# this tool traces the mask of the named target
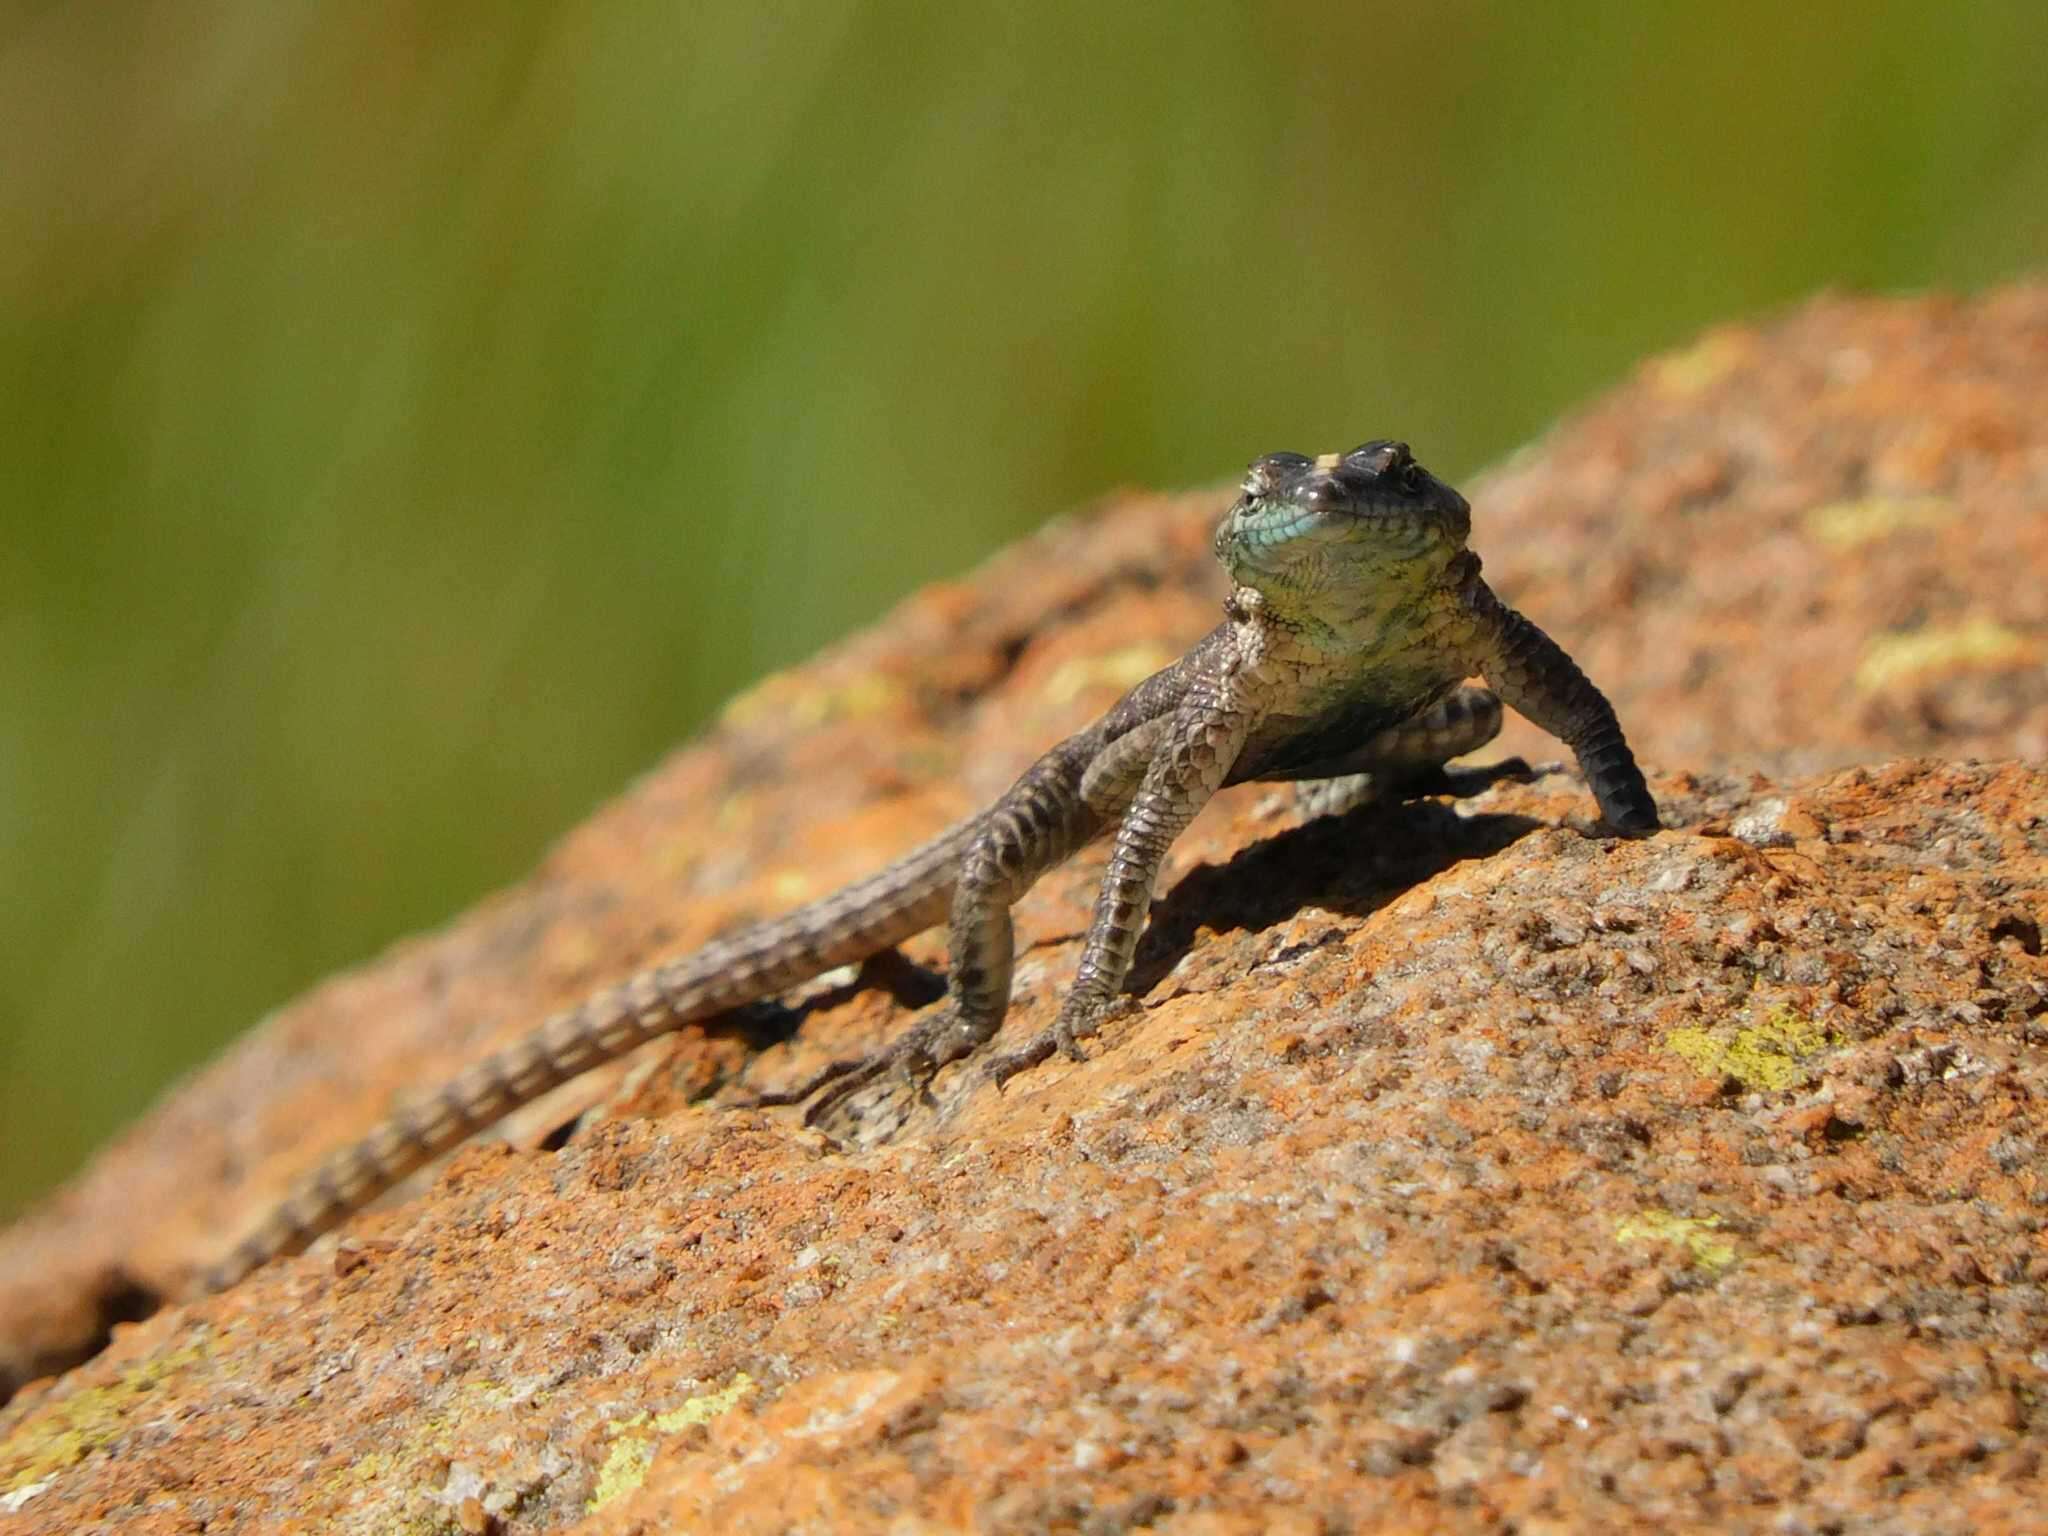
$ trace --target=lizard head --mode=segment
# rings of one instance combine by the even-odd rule
[[[1314,603],[1318,595],[1336,588],[1338,597],[1366,582],[1376,587],[1434,579],[1463,547],[1471,524],[1466,499],[1417,463],[1404,443],[1376,440],[1346,453],[1311,458],[1293,453],[1272,453],[1253,462],[1215,537],[1215,553],[1235,581],[1285,608]]]

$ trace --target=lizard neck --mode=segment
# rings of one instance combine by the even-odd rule
[[[1308,579],[1259,587],[1237,584],[1226,603],[1226,613],[1239,631],[1240,650],[1248,656],[1277,657],[1351,671],[1422,645],[1441,645],[1446,623],[1469,608],[1468,591],[1477,581],[1478,557],[1459,549],[1442,562],[1393,561],[1377,569],[1354,566],[1304,573]]]

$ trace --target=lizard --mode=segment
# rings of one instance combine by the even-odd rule
[[[1572,748],[1607,828],[1631,837],[1656,830],[1659,813],[1609,702],[1555,641],[1494,594],[1482,578],[1465,497],[1418,464],[1405,443],[1376,439],[1344,454],[1269,453],[1253,462],[1214,536],[1214,551],[1231,583],[1222,621],[1181,658],[1133,688],[1097,721],[1048,750],[989,808],[948,828],[869,878],[627,979],[547,1021],[327,1159],[202,1281],[223,1290],[266,1261],[301,1250],[417,1169],[525,1103],[657,1036],[752,1004],[948,923],[948,997],[894,1041],[754,1103],[808,1103],[810,1124],[883,1073],[902,1073],[923,1092],[940,1069],[971,1056],[995,1036],[1008,1008],[1014,956],[1011,909],[1041,876],[1102,835],[1114,835],[1076,976],[1050,1029],[987,1067],[998,1084],[1062,1051],[1079,1057],[1117,1007],[1165,857],[1176,837],[1221,787],[1249,781],[1295,782],[1322,814],[1390,794],[1459,791],[1442,765],[1492,740],[1508,704]]]

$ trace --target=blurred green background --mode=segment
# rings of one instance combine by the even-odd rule
[[[183,1070],[311,981],[503,883],[747,681],[874,617],[894,598],[1112,486],[1204,483],[1277,446],[1315,451],[1396,432],[1454,478],[1507,451],[1656,347],[1823,285],[1978,286],[2039,263],[2048,247],[2048,6],[2031,3],[1021,5],[213,0],[80,4],[0,2],[0,1215],[61,1176]]]

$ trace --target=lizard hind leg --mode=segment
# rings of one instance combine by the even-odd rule
[[[887,1077],[902,1077],[921,1099],[929,1100],[929,1083],[941,1067],[965,1055],[995,1031],[1007,1006],[1014,940],[1007,900],[990,901],[991,891],[976,888],[970,871],[965,871],[955,896],[953,952],[956,958],[946,1002],[889,1043],[865,1055],[836,1059],[794,1085],[756,1094],[751,1102],[759,1108],[807,1103],[804,1124],[818,1128],[861,1090]],[[986,1022],[991,992],[1000,989],[992,1021]]]
[[[1340,815],[1365,804],[1402,795],[1446,791],[1461,795],[1475,792],[1500,777],[1528,771],[1518,759],[1479,771],[1477,779],[1450,773],[1443,767],[1449,760],[1478,750],[1496,737],[1504,720],[1501,701],[1489,688],[1461,686],[1405,720],[1374,734],[1362,745],[1338,759],[1303,770],[1295,789],[1296,804],[1306,818]]]
[[[1067,859],[1101,829],[1104,819],[1082,788],[1085,764],[1095,756],[1095,741],[1075,737],[1040,760],[977,823],[960,864],[949,920],[949,981],[947,1002],[897,1039],[868,1055],[834,1061],[795,1086],[755,1096],[755,1104],[767,1106],[808,1102],[804,1123],[815,1127],[833,1116],[859,1091],[887,1077],[901,1077],[924,1099],[939,1069],[972,1053],[998,1032],[1008,1008],[1014,964],[1014,932],[1010,909],[1044,873]]]
[[[1130,1006],[1121,996],[1167,852],[1178,836],[1226,781],[1248,735],[1250,715],[1226,696],[1186,701],[1145,743],[1150,754],[1137,785],[1129,795],[1104,789],[1100,803],[1128,800],[1116,834],[1076,976],[1053,1025],[1022,1048],[990,1062],[989,1075],[998,1084],[1060,1052],[1080,1061],[1087,1058],[1080,1042],[1096,1034],[1106,1020]]]

